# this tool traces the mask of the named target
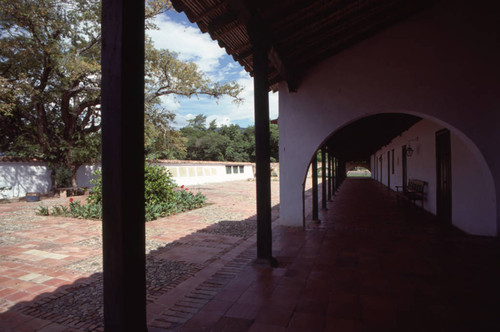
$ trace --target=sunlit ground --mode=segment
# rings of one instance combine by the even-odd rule
[[[367,178],[371,177],[371,173],[368,169],[364,168],[357,168],[353,170],[347,172],[347,177],[352,178]]]

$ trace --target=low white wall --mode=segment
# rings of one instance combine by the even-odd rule
[[[247,163],[238,163],[230,162],[226,163],[222,162],[189,162],[173,163],[169,160],[164,162],[158,162],[157,164],[167,168],[172,175],[174,180],[179,186],[184,185],[196,185],[208,183],[213,183],[240,180],[253,179],[254,177],[253,164]]]
[[[11,198],[24,197],[29,192],[38,192],[42,194],[47,194],[51,188],[51,172],[48,166],[44,163],[36,162],[0,162],[0,187],[6,187],[10,189],[0,191],[0,199],[7,198]]]
[[[91,180],[95,178],[94,172],[95,172],[101,169],[101,165],[99,164],[87,164],[80,166],[78,170],[77,171],[77,181],[78,187],[91,187],[93,186],[91,182]]]
[[[198,185],[200,184],[252,179],[254,178],[254,165],[251,163],[219,162],[181,161],[159,161],[156,164],[167,168],[171,173],[177,185]],[[0,187],[8,187],[9,189],[0,191],[0,199],[5,198],[13,198],[24,197],[27,192],[39,192],[46,195],[51,189],[51,172],[49,168],[45,163],[37,162],[9,162],[0,162]],[[93,187],[91,180],[95,177],[93,173],[101,168],[101,164],[85,164],[80,167],[77,172],[77,183],[79,187]]]
[[[455,226],[470,234],[493,236],[497,235],[496,218],[496,204],[494,183],[491,173],[482,157],[476,155],[466,142],[461,139],[453,129],[451,132],[452,222]],[[373,155],[372,159],[379,161],[378,177],[374,174],[373,178],[388,186],[387,168],[392,161],[387,159],[387,152],[390,151],[392,160],[392,152],[394,148],[395,160],[394,175],[390,167],[390,188],[394,190],[402,184],[402,145],[411,146],[414,150],[413,155],[407,158],[407,179],[416,179],[426,181],[427,185],[425,189],[426,197],[424,201],[424,209],[436,215],[437,201],[435,133],[444,127],[429,120],[424,119],[407,130]],[[380,156],[382,156],[382,172],[380,172]]]
[[[183,161],[167,160],[154,162],[158,165],[162,166],[168,169],[172,175],[172,177],[178,186],[185,185],[196,185],[208,183],[213,183],[238,180],[254,179],[253,164],[250,163],[220,162]],[[91,179],[94,178],[93,173],[101,167],[99,163],[94,165],[84,165],[79,168],[77,175],[77,182],[79,187],[92,187]],[[230,174],[226,167],[231,167]]]

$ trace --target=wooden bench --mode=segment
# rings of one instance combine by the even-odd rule
[[[396,186],[398,200],[401,198],[406,200],[416,205],[416,201],[420,201],[422,209],[424,205],[425,193],[425,186],[428,184],[424,181],[415,179],[410,179],[405,189],[403,186]]]

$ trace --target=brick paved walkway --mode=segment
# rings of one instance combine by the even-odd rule
[[[214,204],[201,209],[147,224],[149,249],[148,260],[148,326],[150,332],[171,331],[451,331],[461,330],[500,331],[499,301],[500,297],[500,248],[498,239],[467,236],[455,230],[439,227],[431,216],[417,209],[410,209],[404,204],[397,205],[392,192],[373,181],[348,179],[328,206],[329,210],[320,212],[321,223],[309,221],[305,230],[273,225],[274,253],[279,262],[278,268],[251,264],[256,255],[254,235],[223,235],[225,229],[240,224],[213,224],[213,219],[241,220],[254,218],[255,191],[253,182],[225,183],[217,189],[211,185],[201,188]],[[0,316],[0,331],[62,331],[101,330],[100,312],[91,311],[100,297],[99,223],[79,220],[32,217],[36,225],[20,222],[22,230],[12,228],[2,235],[0,247],[0,306],[4,311]],[[25,220],[13,205],[0,205],[0,219],[6,230],[5,219]],[[273,200],[277,203],[277,183],[273,183]]]
[[[69,198],[59,199],[45,199],[38,203],[17,202],[0,205],[0,331],[102,331],[102,294],[101,221],[81,220],[69,218],[37,216],[35,212],[39,206],[69,205]],[[189,312],[177,311],[171,308],[178,300],[239,255],[244,247],[256,243],[250,236],[254,233],[255,215],[255,182],[247,181],[231,182],[189,187],[194,191],[202,191],[207,197],[209,204],[204,208],[157,220],[146,224],[147,233],[148,317],[150,327],[173,327],[189,318]],[[272,182],[273,206],[279,203],[279,182]],[[277,218],[279,212],[276,207],[273,211],[273,219]],[[80,196],[72,198],[82,201],[86,198]],[[168,316],[173,311],[175,316]]]

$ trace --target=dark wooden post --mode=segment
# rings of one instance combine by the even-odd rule
[[[255,138],[256,152],[256,180],[257,202],[257,262],[268,261],[274,266],[276,262],[272,256],[272,239],[271,216],[271,194],[270,171],[270,143],[269,122],[268,75],[268,46],[255,39],[253,47],[254,83]]]
[[[332,199],[332,168],[331,170],[332,164],[332,157],[330,152],[329,151],[327,155],[328,165],[328,200],[331,201]]]
[[[314,155],[312,162],[312,196],[313,208],[312,219],[314,220],[318,220],[318,181],[317,156],[317,152],[315,152]]]
[[[321,166],[322,172],[322,209],[326,209],[327,207],[327,188],[326,167],[326,148],[324,145],[321,149],[322,162]]]
[[[342,158],[343,159],[339,159],[338,167],[339,179],[339,186],[342,184],[346,177],[346,163],[344,159]]]
[[[144,38],[145,31],[144,20],[145,1],[119,0],[104,0],[102,6],[102,144],[103,218],[104,311],[105,331],[146,331],[145,241],[144,198]]]

